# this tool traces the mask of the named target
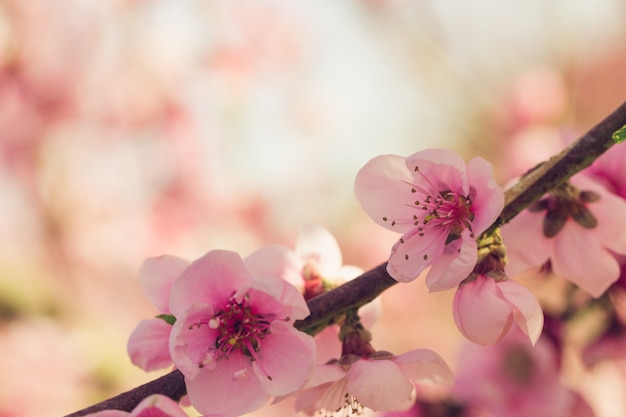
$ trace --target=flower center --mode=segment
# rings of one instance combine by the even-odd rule
[[[581,226],[587,229],[595,228],[597,224],[597,219],[587,207],[587,203],[591,203],[600,199],[600,195],[592,191],[580,191],[575,187],[568,183],[564,183],[553,190],[546,198],[542,199],[531,205],[528,209],[532,212],[538,212],[546,210],[546,214],[543,223],[543,232],[544,236],[550,238],[556,236],[564,226],[568,218],[572,218],[577,223]]]
[[[215,341],[215,347],[208,350],[212,360],[227,359],[234,351],[240,351],[244,356],[248,357],[253,361],[257,359],[257,354],[261,348],[261,341],[269,332],[271,322],[266,317],[254,313],[249,305],[249,297],[247,294],[240,303],[231,298],[222,310],[209,319],[202,320],[189,326],[190,330],[206,325],[210,328],[217,330],[218,335]],[[198,367],[203,367],[204,363],[200,363]]]
[[[398,224],[406,224],[413,223],[417,228],[417,232],[418,236],[422,236],[430,230],[442,229],[447,233],[446,244],[460,238],[463,231],[466,229],[470,230],[472,238],[474,234],[471,228],[471,221],[475,218],[471,210],[471,201],[469,197],[457,194],[449,190],[440,191],[434,195],[425,191],[420,189],[419,191],[424,191],[424,198],[415,200],[412,206],[416,211],[411,219],[391,219],[387,217],[383,217],[383,222],[391,221],[391,226]],[[416,193],[419,189],[412,185],[411,192]]]

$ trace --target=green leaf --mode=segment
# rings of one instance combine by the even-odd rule
[[[625,140],[626,140],[626,125],[624,125],[624,126],[615,132],[613,133],[612,138],[617,145]]]
[[[160,314],[162,315],[157,315],[156,318],[159,318],[163,320],[169,324],[172,325],[176,322],[176,317],[172,315],[166,314]]]

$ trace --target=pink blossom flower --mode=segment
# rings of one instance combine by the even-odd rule
[[[453,288],[469,275],[477,260],[477,247],[475,238],[496,220],[504,205],[503,192],[494,180],[491,164],[479,157],[473,159],[466,165],[459,156],[448,150],[428,149],[416,153],[406,158],[394,155],[383,155],[370,160],[357,174],[355,186],[356,195],[362,207],[379,225],[403,234],[392,248],[387,269],[392,278],[402,282],[412,281],[427,267],[431,267],[426,278],[426,283],[432,292]]]
[[[586,175],[588,175],[605,186],[608,190],[621,197],[626,199],[626,178],[624,175],[624,168],[626,165],[626,144],[621,144],[615,145],[595,160],[593,164],[584,171]]]
[[[346,355],[334,363],[318,366],[307,384],[297,395],[295,406],[297,411],[303,411],[309,415],[319,411],[330,413],[344,409],[348,412],[362,412],[364,407],[377,411],[395,411],[409,408],[414,402],[414,383],[451,383],[453,379],[452,373],[443,359],[433,351],[426,349],[415,349],[398,356],[385,352],[378,352],[368,357],[353,355]]]
[[[254,278],[237,253],[217,250],[209,252],[186,268],[173,285],[169,306],[176,319],[170,338],[170,353],[177,368],[184,374],[190,401],[197,410],[206,414],[240,415],[254,410],[264,404],[270,397],[287,395],[304,384],[313,369],[315,354],[313,338],[293,328],[293,321],[309,315],[308,307],[297,289],[282,279],[269,276]]]
[[[553,345],[545,338],[540,338],[533,348],[529,342],[528,338],[515,328],[498,343],[487,347],[470,344],[466,345],[459,359],[455,382],[451,391],[454,400],[479,415],[486,415],[496,417],[557,417],[592,416],[588,408],[576,393],[561,384],[559,370],[559,356]]]
[[[313,224],[305,224],[300,229],[293,250],[283,245],[271,245],[259,249],[244,259],[244,263],[254,276],[275,276],[283,278],[298,288],[303,292],[305,299],[309,299],[346,282],[356,277],[362,273],[363,269],[350,265],[343,265],[342,253],[336,240],[330,232],[323,227]],[[340,354],[341,348],[338,336],[338,326],[328,326],[315,336],[317,347],[318,363],[324,363]],[[376,299],[359,309],[359,315],[364,326],[369,327],[379,318],[382,308],[380,299]]]
[[[133,364],[147,371],[162,369],[172,365],[172,361],[169,351],[169,339],[172,325],[161,317],[158,316],[154,318],[142,320],[131,334],[127,346],[127,350]],[[189,262],[173,256],[166,255],[147,259],[139,270],[139,282],[143,291],[160,314],[166,316],[171,315],[169,307],[169,299],[172,286],[174,282],[185,268],[189,265]]]
[[[509,262],[506,269],[510,276],[532,268],[540,268],[548,264],[554,273],[567,279],[595,297],[602,295],[610,285],[616,281],[620,274],[620,266],[613,253],[626,254],[626,215],[626,201],[605,190],[601,185],[583,175],[577,175],[570,180],[571,184],[553,192],[517,216],[502,228],[502,236],[506,245]]]
[[[125,411],[117,410],[106,410],[86,415],[86,417],[187,417],[187,415],[175,401],[163,395],[157,394],[153,394],[143,399],[130,413]]]
[[[343,265],[342,253],[336,240],[332,234],[323,227],[313,224],[304,224],[300,229],[293,249],[280,245],[270,245],[259,249],[246,257],[244,261],[249,270],[256,276],[267,275],[282,277],[296,287],[305,291],[306,284],[310,281],[322,279],[332,285],[340,285],[354,278],[362,273],[363,269],[350,265]]]
[[[543,326],[543,313],[538,301],[531,292],[519,284],[506,278],[502,280],[479,274],[472,274],[466,281],[462,283],[455,294],[453,302],[453,312],[455,323],[463,335],[470,340],[482,345],[491,345],[502,339],[508,332],[514,322],[530,340],[533,345],[541,334]]]

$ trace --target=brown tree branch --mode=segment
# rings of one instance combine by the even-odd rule
[[[594,160],[614,144],[613,133],[626,125],[626,102],[577,141],[538,167],[505,192],[505,207],[493,227],[508,222],[530,204],[539,199],[548,191],[591,164]],[[347,310],[359,307],[369,302],[397,282],[388,275],[385,262],[353,280],[308,301],[311,314],[306,319],[295,322],[297,328],[310,334],[316,334]],[[77,417],[107,409],[116,409],[130,411],[146,396],[157,393],[165,395],[177,401],[186,393],[184,378],[180,372],[176,370],[162,377],[122,394],[71,414],[65,417]]]

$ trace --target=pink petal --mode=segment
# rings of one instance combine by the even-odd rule
[[[433,351],[428,349],[414,349],[403,354],[396,356],[393,360],[407,377],[414,382],[418,383],[451,384],[454,380],[452,371],[440,355]]]
[[[378,224],[386,228],[401,233],[413,229],[413,222],[396,223],[393,227],[390,219],[411,219],[414,213],[414,208],[415,195],[411,193],[411,183],[414,179],[412,175],[407,169],[405,164],[406,158],[395,155],[380,155],[369,161],[357,174],[355,182],[355,194],[363,210]],[[387,222],[383,218],[389,219]]]
[[[473,214],[472,227],[474,232],[477,236],[484,231],[495,221],[502,211],[504,204],[504,194],[502,189],[495,180],[493,173],[493,168],[491,164],[482,158],[476,157],[469,161],[467,165],[468,180],[470,185],[470,191],[469,195]]]
[[[171,399],[163,395],[157,394],[153,394],[143,399],[135,408],[128,417],[187,417],[186,412],[182,410],[178,403]]]
[[[310,378],[303,387],[303,389],[311,388],[331,382],[335,382],[338,381],[346,376],[346,372],[339,366],[335,364],[326,364],[322,365],[317,365],[314,370]]]
[[[469,188],[467,180],[466,166],[464,160],[458,155],[450,150],[440,149],[426,149],[415,153],[406,159],[406,165],[407,169],[415,178],[414,182],[422,182],[426,181],[431,184],[431,190],[437,192],[445,190],[449,190],[455,193],[465,195],[469,195]],[[418,167],[417,171],[414,169]]]
[[[526,210],[522,212],[501,228],[501,233],[507,252],[508,262],[506,269],[508,275],[513,276],[534,267],[540,267],[547,262],[552,252],[554,240],[546,238],[543,234],[543,220],[545,216],[545,212],[533,213]]]
[[[167,255],[150,258],[146,259],[140,268],[138,274],[141,287],[143,292],[160,313],[169,313],[169,300],[172,286],[175,280],[179,277],[183,270],[189,266],[189,262],[180,258]]]
[[[380,297],[378,297],[358,309],[358,313],[362,323],[365,328],[369,328],[381,317],[382,313],[382,302]]]
[[[142,320],[131,334],[127,346],[127,351],[133,364],[146,371],[152,371],[166,368],[173,364],[169,351],[169,339],[172,326],[161,319],[157,318]]]
[[[335,271],[333,275],[326,277],[334,283],[339,285],[351,280],[363,274],[363,269],[356,266],[350,265],[342,265],[339,269]]]
[[[400,282],[410,282],[417,278],[422,271],[432,264],[433,260],[438,259],[441,254],[444,250],[444,244],[447,236],[437,230],[432,230],[420,237],[416,228],[415,230],[405,235],[393,246],[388,263],[387,270],[391,277]]]
[[[478,344],[487,345],[494,344],[504,336],[513,322],[513,309],[510,303],[499,297],[497,286],[494,280],[480,276],[475,280],[461,286],[455,294],[453,302],[453,316],[458,328],[465,337]]]
[[[217,306],[224,306],[237,289],[248,285],[252,280],[252,276],[245,266],[240,256],[234,252],[222,250],[214,250],[196,260],[186,269],[182,273],[173,286],[170,301],[170,309],[173,315],[177,317],[183,314],[187,307],[195,302],[202,302]]]
[[[203,414],[222,414],[232,416],[236,416],[251,412],[262,406],[271,396],[264,391],[259,380],[251,369],[250,360],[238,352],[233,354],[226,360],[220,360],[214,369],[204,369],[193,379],[186,378],[185,380],[190,400],[193,407]]]
[[[336,273],[342,265],[342,256],[340,248],[334,236],[327,230],[315,224],[305,224],[301,226],[295,245],[295,252],[303,261],[312,260],[316,262],[323,277],[329,277]]]
[[[341,356],[341,343],[339,340],[339,326],[329,326],[314,336],[314,340],[316,344],[316,363],[321,364],[326,363],[333,359]]]
[[[237,292],[236,298],[240,299],[244,296],[249,295],[251,305],[255,314],[265,315],[282,319],[287,318],[291,320],[298,320],[307,317],[310,313],[307,305],[301,293],[292,285],[286,281],[279,278],[269,276],[265,276],[254,279],[249,287],[243,288]]]
[[[409,400],[414,389],[413,385],[394,362],[390,360],[360,360],[352,364],[346,375],[347,382],[346,387],[349,394],[354,396],[360,403],[369,408],[376,411],[392,411],[402,409],[406,407]]]
[[[215,361],[206,356],[210,347],[215,347],[215,341],[218,336],[218,331],[209,327],[206,323],[215,315],[212,306],[204,303],[193,303],[184,314],[178,317],[172,328],[169,341],[169,349],[171,357],[176,367],[188,378],[195,378],[200,371],[199,364],[201,363],[205,364],[205,368],[211,368],[215,366]],[[198,327],[197,323],[205,323]]]
[[[552,268],[555,273],[571,281],[595,297],[601,296],[619,277],[620,269],[617,261],[597,240],[592,232],[569,220],[565,226],[555,238],[554,250],[552,260]]]
[[[535,296],[528,289],[517,283],[511,280],[508,280],[497,283],[498,288],[501,292],[503,297],[513,305],[515,309],[515,320],[518,326],[529,338],[532,344],[535,345],[543,330],[544,319],[543,312],[539,303]]]
[[[309,415],[312,415],[323,410],[330,411],[340,410],[344,405],[346,400],[345,396],[346,392],[346,379],[342,378],[335,382],[331,382],[316,386],[312,388],[302,390],[298,392],[294,406],[296,412],[302,411]]]
[[[315,344],[312,337],[295,329],[292,325],[281,321],[274,321],[271,326],[270,332],[261,342],[257,360],[252,362],[252,367],[265,391],[270,394],[277,396],[290,394],[303,386],[312,373],[315,362]]]
[[[450,289],[455,287],[471,273],[477,261],[477,248],[476,241],[470,235],[469,231],[465,230],[461,238],[454,241],[445,246],[444,252],[437,259],[433,264],[426,277],[426,283],[430,291],[433,292]]]
[[[271,245],[259,249],[244,259],[244,263],[253,277],[270,276],[282,278],[298,288],[302,288],[304,284],[302,275],[303,261],[298,257],[294,251],[282,245]]]
[[[619,254],[626,254],[626,227],[626,201],[608,192],[601,186],[583,177],[579,176],[578,181],[571,181],[583,190],[589,190],[594,191],[600,195],[600,200],[588,204],[587,208],[591,211],[599,223],[592,231],[598,241],[605,247]]]

